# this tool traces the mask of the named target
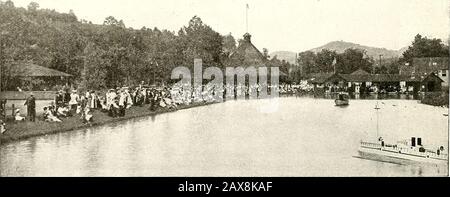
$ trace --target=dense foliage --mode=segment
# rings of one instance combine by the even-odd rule
[[[413,42],[403,54],[403,59],[402,57],[401,61],[406,62],[411,62],[413,58],[430,57],[448,57],[449,55],[449,50],[448,46],[443,43],[441,39],[430,39],[426,37],[422,37],[419,33],[418,35],[416,35]]]
[[[346,74],[352,73],[360,68],[368,72],[372,71],[374,60],[366,55],[364,50],[356,49],[347,49],[342,53],[338,54],[337,52],[324,49],[317,53],[309,51],[303,52],[299,54],[298,59],[299,65],[301,65],[303,69],[303,74],[320,73],[327,73],[334,72]]]
[[[366,55],[366,51],[359,49],[350,48],[345,50],[343,53],[339,53],[326,49],[315,53],[311,51],[306,51],[299,54],[297,61],[302,66],[304,76],[313,73],[327,73],[334,72],[346,74],[351,73],[360,68],[370,73],[381,74],[398,74],[399,70],[399,66],[407,62],[411,62],[413,58],[428,57],[449,57],[449,48],[439,39],[429,39],[418,34],[415,37],[411,45],[403,54],[402,58],[388,58],[376,60]]]
[[[0,52],[0,63],[6,65],[15,62],[26,61],[65,72],[74,76],[71,81],[77,87],[93,89],[98,89],[137,84],[143,81],[150,83],[170,82],[170,71],[177,66],[193,66],[193,58],[201,58],[205,66],[215,66],[222,67],[224,60],[236,47],[236,42],[231,34],[223,36],[216,32],[202,21],[199,17],[195,16],[183,27],[177,33],[170,31],[143,27],[138,30],[126,27],[124,22],[111,16],[105,19],[103,25],[94,24],[84,20],[79,20],[73,12],[65,13],[59,13],[53,10],[39,9],[38,3],[30,3],[27,9],[16,7],[12,1],[0,2]],[[7,77],[3,77],[2,84],[3,89],[15,89],[15,81]],[[33,83],[38,83],[39,79],[33,79]],[[3,76],[6,76],[7,71],[3,70]]]

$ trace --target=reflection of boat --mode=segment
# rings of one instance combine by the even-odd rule
[[[422,144],[422,138],[418,138],[412,137],[410,141],[408,140],[400,141],[395,144],[389,144],[385,143],[382,137],[378,137],[378,109],[379,111],[378,103],[375,108],[377,111],[377,134],[378,140],[374,142],[362,141],[360,143],[359,152],[358,150],[360,156],[365,159],[370,159],[379,161],[390,162],[398,162],[402,163],[413,162],[427,163],[440,164],[448,164],[448,155],[445,151],[443,145],[435,149],[429,149],[425,148]]]
[[[338,98],[335,101],[336,106],[342,106],[349,105],[349,94],[344,92],[342,92],[338,94]]]

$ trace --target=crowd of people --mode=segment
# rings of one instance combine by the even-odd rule
[[[167,88],[148,88],[140,86],[133,89],[126,87],[111,89],[108,90],[104,93],[93,91],[79,91],[75,90],[67,91],[59,91],[55,97],[55,99],[50,106],[44,107],[43,120],[50,122],[61,122],[63,118],[70,117],[78,115],[83,122],[84,123],[90,123],[94,121],[94,116],[92,112],[96,110],[106,113],[111,117],[123,117],[126,115],[126,111],[133,106],[139,106],[141,107],[147,104],[151,104],[149,110],[153,111],[160,107],[165,108],[175,108],[178,106],[173,103]]]
[[[229,99],[258,97],[261,93],[264,87],[258,84],[252,85],[242,85],[244,84],[216,86],[211,84],[194,87],[186,85],[169,87],[163,86],[146,86],[142,84],[134,88],[122,87],[108,90],[103,92],[90,90],[84,91],[66,88],[57,92],[53,101],[47,106],[43,107],[43,113],[38,119],[42,121],[59,123],[70,117],[78,117],[82,123],[87,124],[92,123],[95,119],[93,111],[100,111],[113,118],[118,117],[124,117],[129,109],[133,107],[141,107],[148,106],[148,110],[153,111],[160,109],[177,109],[179,105],[190,105],[191,103],[214,102],[218,102]],[[15,109],[14,118],[15,122],[29,121],[36,122],[36,99],[31,92],[25,103],[27,112],[26,116],[22,115],[20,109]],[[274,90],[281,94],[286,93],[294,93],[301,89],[305,89],[305,84],[291,85],[283,84],[278,86],[267,86],[268,93]],[[5,123],[3,119],[0,125],[3,133],[5,130]],[[228,94],[231,92],[235,94]]]

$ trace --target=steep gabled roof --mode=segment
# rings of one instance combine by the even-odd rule
[[[268,64],[269,62],[264,56],[251,42],[251,35],[247,33],[244,35],[244,39],[240,42],[238,47],[230,56],[230,66],[238,66],[247,67],[251,66],[258,67]]]

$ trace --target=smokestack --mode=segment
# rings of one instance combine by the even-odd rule
[[[422,146],[422,138],[417,138],[417,144],[418,146]]]
[[[411,139],[411,146],[414,147],[416,146],[416,139],[417,138],[413,137]]]

